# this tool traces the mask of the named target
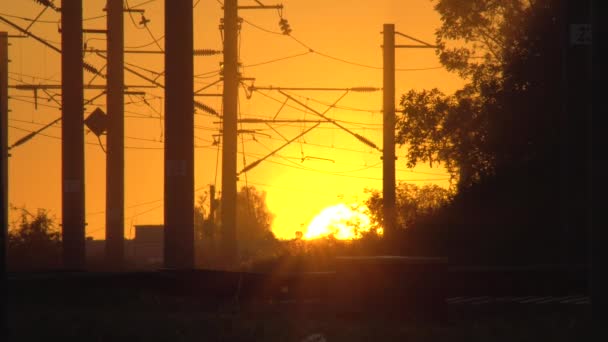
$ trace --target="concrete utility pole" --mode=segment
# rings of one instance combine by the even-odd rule
[[[1,194],[0,223],[2,230],[0,233],[0,268],[2,276],[2,283],[4,284],[6,269],[6,256],[8,225],[8,36],[7,32],[0,32],[0,154],[0,174]],[[1,311],[2,321],[4,323],[4,311]]]
[[[395,153],[395,109],[396,105],[395,100],[395,29],[394,24],[384,24],[383,31],[383,157],[383,196],[384,236],[389,246],[393,246],[396,230],[396,204]]]
[[[80,270],[85,269],[85,205],[84,172],[85,168],[84,147],[84,111],[83,104],[84,100],[83,87],[83,53],[82,0],[63,0],[61,8],[61,24],[62,28],[61,37],[62,53],[61,57],[62,73],[62,196],[62,228],[63,250],[63,263],[65,268]]]
[[[107,15],[107,48],[108,52],[107,65],[107,107],[109,122],[107,133],[106,179],[106,262],[111,268],[118,269],[124,267],[124,70],[124,29],[123,0],[108,0],[106,5]]]
[[[222,193],[221,197],[222,205],[221,217],[222,247],[225,264],[229,267],[234,266],[237,256],[236,214],[237,184],[237,111],[239,78],[238,65],[238,9],[237,0],[225,0],[224,5],[224,88],[223,101],[223,131],[222,170]]]
[[[194,265],[194,140],[193,35],[193,9],[191,0],[165,1],[165,135],[164,216],[165,237],[164,242],[164,263],[166,268],[175,269],[192,269]]]
[[[398,252],[393,249],[396,242],[396,207],[395,152],[395,127],[396,123],[395,112],[395,48],[414,48],[418,49],[437,48],[436,46],[402,33],[395,31],[394,24],[385,24],[383,32],[384,41],[383,48],[384,61],[383,88],[383,186],[384,235],[388,246],[391,252]],[[398,45],[395,44],[395,38],[396,34],[420,44]]]

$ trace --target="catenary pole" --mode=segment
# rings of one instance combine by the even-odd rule
[[[396,200],[395,159],[395,28],[394,24],[384,24],[383,31],[383,157],[383,210],[384,232],[385,239],[390,247],[393,243],[395,238],[396,224]]]
[[[106,262],[111,269],[121,269],[124,265],[124,172],[125,166],[124,157],[124,41],[123,0],[108,0],[106,5],[107,15],[107,48],[108,52],[107,65],[107,107],[109,123],[107,133],[106,180]]]
[[[238,64],[238,0],[225,0],[224,5],[224,76],[223,111],[223,126],[222,175],[221,214],[222,246],[224,261],[227,267],[233,267],[236,261],[237,253],[236,214],[237,205],[236,201],[237,195],[237,112],[239,79]]]
[[[167,269],[192,269],[194,265],[194,96],[193,79],[193,5],[191,0],[165,1],[165,129],[164,220],[165,235],[164,242],[164,264]]]
[[[63,0],[61,8],[61,22],[62,28],[61,37],[62,109],[62,222],[63,262],[65,269],[82,270],[85,266],[85,186],[84,182],[85,174],[83,102],[84,102],[83,85],[83,57],[82,50],[83,38],[82,15],[82,0]]]

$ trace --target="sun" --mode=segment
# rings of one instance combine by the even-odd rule
[[[369,210],[364,206],[350,206],[342,203],[325,208],[309,224],[303,238],[308,240],[333,235],[336,239],[345,240],[350,240],[360,238],[362,233],[367,232],[371,229],[371,223],[369,215]]]

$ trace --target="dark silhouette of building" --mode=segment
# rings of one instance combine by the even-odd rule
[[[164,225],[135,225],[135,238],[130,240],[125,240],[125,255],[126,267],[132,269],[152,269],[162,267],[163,259],[164,235]],[[106,240],[95,240],[87,237],[86,246],[87,265],[96,265],[104,260],[105,246]]]

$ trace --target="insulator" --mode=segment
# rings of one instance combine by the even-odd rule
[[[222,51],[209,49],[195,49],[194,51],[194,55],[197,56],[210,56],[220,54],[222,53]]]
[[[375,149],[378,149],[377,145],[368,139],[360,135],[361,134],[354,133],[354,135],[358,140],[371,147]]]
[[[219,116],[219,113],[212,108],[204,104],[197,101],[194,101],[194,107],[195,107],[202,110],[206,112],[214,115]]]
[[[361,92],[374,92],[380,90],[379,88],[369,87],[354,87],[349,89],[350,91]]]
[[[88,71],[97,75],[105,79],[106,77],[105,75],[101,74],[99,70],[90,64],[86,62],[83,62],[83,68]]]
[[[49,7],[57,11],[58,9],[51,0],[33,0],[36,2],[44,6]]]

